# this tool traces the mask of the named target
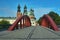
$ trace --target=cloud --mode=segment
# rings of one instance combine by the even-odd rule
[[[35,17],[38,19],[44,15],[44,14],[48,14],[51,10],[52,12],[54,8],[37,8],[33,9],[35,10]]]

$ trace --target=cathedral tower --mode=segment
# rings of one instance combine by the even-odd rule
[[[17,17],[23,16],[22,15],[20,8],[21,8],[20,5],[19,3],[17,9],[18,9],[17,12]]]
[[[24,9],[24,13],[22,14],[27,15],[27,6],[25,4]]]
[[[34,12],[34,10],[32,9],[30,9],[30,14],[29,15],[30,19],[35,19]]]
[[[29,17],[31,21],[31,24],[32,26],[36,26],[36,19],[34,14],[34,10],[32,9],[30,9]]]

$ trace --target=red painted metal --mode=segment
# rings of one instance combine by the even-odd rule
[[[22,19],[20,22],[20,28],[22,29],[23,28],[22,23]]]
[[[44,17],[41,21],[41,25],[45,27],[48,27],[48,23],[46,19]]]
[[[54,29],[56,31],[58,31],[58,27],[57,26],[49,15],[44,15],[42,18],[41,25],[45,27],[47,27],[51,26],[53,30]]]
[[[13,29],[17,26],[15,25],[18,25],[19,20],[21,20],[21,17],[17,18],[17,20],[12,24],[13,25],[8,28],[9,31],[15,30]]]
[[[25,19],[25,21],[24,25],[28,27],[29,27],[31,23],[29,23],[28,19]]]
[[[23,22],[22,26],[24,27],[28,27],[31,26],[30,18],[26,15],[26,16],[21,17],[23,18]]]
[[[12,26],[9,27],[8,30],[11,31],[15,29],[16,27],[18,30],[18,24],[20,21],[20,28],[23,28],[25,26],[31,26],[30,18],[26,15],[25,15],[21,17],[18,17],[14,23],[13,22]],[[25,21],[26,24],[24,24],[24,21],[23,21],[23,25],[22,23],[22,19],[23,20],[27,20],[28,21]]]

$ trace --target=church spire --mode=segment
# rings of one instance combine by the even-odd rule
[[[18,4],[17,11],[17,18],[21,16],[22,16],[22,14],[20,9],[20,7],[21,9],[20,4]]]
[[[24,15],[27,15],[27,6],[25,4],[24,9]]]
[[[30,9],[30,15],[34,16],[34,10],[32,9]]]
[[[20,7],[21,9],[20,4],[18,4],[18,5],[17,9],[18,8],[17,12],[21,12]]]

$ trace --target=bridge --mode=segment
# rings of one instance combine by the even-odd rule
[[[54,31],[48,28],[41,26],[34,26],[36,27],[31,26],[26,28],[25,28],[12,31],[4,31],[0,32],[0,40],[60,40],[60,31]]]
[[[18,22],[19,24],[20,22],[20,26],[19,27],[22,28],[31,26],[30,18],[26,15],[24,15],[22,16],[17,18],[17,20],[13,23],[14,24],[7,29],[10,31],[11,31],[15,29],[15,28],[18,29]],[[40,22],[41,26],[42,26],[50,28],[56,31],[58,31],[58,27],[57,26],[49,15],[45,15],[42,17],[41,24]]]
[[[0,40],[60,40],[60,33],[59,29],[52,19],[49,15],[45,15],[43,16],[40,24],[42,25],[37,26],[39,25],[35,26],[31,26],[31,23],[29,17],[27,15],[23,15],[25,16],[22,16],[16,19],[16,21],[12,24],[13,25],[9,27],[8,30],[0,32]],[[21,26],[18,26],[18,24],[19,22],[20,24],[19,25]],[[23,25],[22,23],[23,20]]]

